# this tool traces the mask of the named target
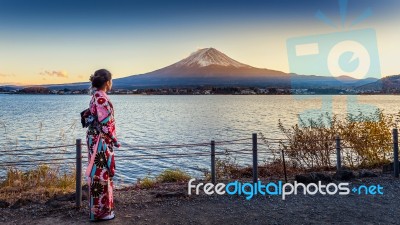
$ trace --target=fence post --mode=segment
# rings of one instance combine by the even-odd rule
[[[397,179],[399,176],[399,160],[398,156],[399,152],[398,139],[398,130],[399,129],[395,128],[393,130],[393,144],[394,160],[393,164],[394,166],[394,175]]]
[[[337,135],[336,138],[336,148],[337,164],[337,171],[341,170],[341,141],[339,135]]]
[[[257,183],[258,181],[258,163],[257,146],[257,133],[253,133],[252,135],[253,151],[253,183]]]
[[[287,183],[287,175],[286,166],[284,153],[284,149],[281,150],[282,154],[283,167],[284,171],[285,183]]]
[[[213,139],[211,142],[211,180],[214,185],[216,183],[216,179],[215,162],[215,142]]]
[[[81,207],[82,195],[82,184],[81,186],[82,178],[82,150],[81,139],[76,139],[76,197],[75,195],[76,201],[76,207],[79,209]]]

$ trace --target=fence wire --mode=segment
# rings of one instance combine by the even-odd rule
[[[125,161],[153,160],[156,159],[171,159],[205,157],[211,157],[211,142],[202,142],[198,143],[168,144],[144,145],[124,145],[128,147],[122,149],[118,149],[115,154],[116,160]],[[6,150],[1,150],[0,153],[4,153],[3,157],[16,157],[17,160],[20,157],[26,157],[26,159],[15,161],[8,161],[0,163],[0,166],[4,167],[13,166],[57,165],[74,164],[77,156],[72,157],[76,152],[68,150],[60,151],[57,149],[66,148],[87,146],[86,143],[82,143],[81,146],[75,144],[29,148]],[[279,144],[289,144],[292,140],[281,138],[265,138],[262,134],[257,140],[257,154],[262,157],[268,157],[272,158],[285,156],[286,160],[290,160],[294,153],[303,151],[328,152],[331,156],[330,162],[336,163],[335,155],[337,148],[336,143],[337,139],[317,139],[307,140],[306,143],[314,144],[320,142],[331,142],[330,147],[324,148],[312,147],[303,149],[291,148],[287,149]],[[238,138],[240,139],[214,141],[215,145],[215,156],[249,155],[253,155],[252,138]],[[356,146],[349,146],[346,139],[340,139],[342,142],[339,147],[342,152],[341,157],[354,157],[355,162],[361,158],[351,155],[351,151]],[[384,142],[381,147],[392,147],[396,144],[392,142]],[[177,150],[180,149],[185,150],[192,149],[187,152],[171,152],[167,150]],[[46,159],[50,155],[66,157],[61,157]],[[384,155],[393,159],[393,154],[389,153]],[[87,157],[81,156],[83,162],[87,163]],[[230,149],[233,147],[241,146],[244,148],[234,149]],[[45,152],[39,150],[55,150],[57,151]],[[376,135],[369,135],[361,138],[373,137]],[[155,152],[155,150],[165,150],[165,152]],[[172,162],[168,161],[169,164],[176,165]],[[139,151],[141,151],[140,154],[134,154]],[[132,151],[133,154],[125,154]],[[190,169],[191,166],[184,166]]]

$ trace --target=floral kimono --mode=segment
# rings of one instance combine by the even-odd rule
[[[115,130],[115,126],[113,106],[110,101],[107,95],[104,91],[98,90],[93,93],[89,108],[91,116],[91,120],[89,124],[87,132],[88,158],[89,163],[86,172],[87,181],[89,186],[89,198],[90,220],[100,220],[106,218],[114,217],[113,188],[113,182],[112,178],[115,173],[114,147],[118,147],[120,146],[117,140]]]

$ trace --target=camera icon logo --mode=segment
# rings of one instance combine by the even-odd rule
[[[379,56],[375,29],[361,29],[356,30],[309,36],[291,38],[287,40],[287,49],[290,72],[301,75],[313,75],[329,77],[338,83],[343,83],[346,87],[344,76],[349,76],[356,79],[361,79],[370,78],[381,79],[381,74]],[[296,95],[296,91],[293,92],[295,100],[312,99],[322,99],[322,106],[318,109],[309,109],[302,112],[298,115],[299,125],[310,125],[306,123],[311,119],[314,120],[322,114],[328,115],[332,116],[333,96],[329,95],[312,96],[300,95]],[[348,114],[357,114],[361,112],[364,114],[374,114],[378,109],[375,105],[357,103],[357,95],[347,95],[346,105]],[[291,90],[304,89],[304,80],[292,75],[291,82]],[[316,85],[325,86],[324,81]],[[325,125],[329,126],[329,121],[325,121]]]
[[[337,77],[346,75],[357,79],[370,78],[381,78],[378,47],[377,48],[376,34],[373,29],[364,29],[360,30],[356,30],[326,34],[302,37],[292,38],[287,41],[287,47],[290,71],[298,74],[307,75],[315,75]],[[292,79],[292,88],[296,88],[296,80]]]

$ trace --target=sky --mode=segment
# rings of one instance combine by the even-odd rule
[[[208,0],[196,1],[180,1],[176,0],[164,1],[129,1],[115,0],[57,1],[39,0],[33,1],[11,0],[0,0],[0,84],[16,84],[21,85],[66,83],[88,81],[90,75],[97,69],[106,68],[110,70],[115,78],[146,73],[172,64],[188,56],[199,48],[213,47],[238,61],[255,67],[272,69],[287,72],[298,72],[290,66],[287,43],[290,39],[330,33],[333,39],[336,33],[362,29],[373,29],[376,33],[376,45],[378,49],[381,76],[400,74],[400,66],[398,60],[400,33],[399,27],[400,17],[400,2],[396,0],[348,0],[346,11],[341,6],[347,1],[339,0],[282,0],[212,1]],[[316,16],[318,11],[328,19]],[[360,16],[364,19],[354,24]]]

